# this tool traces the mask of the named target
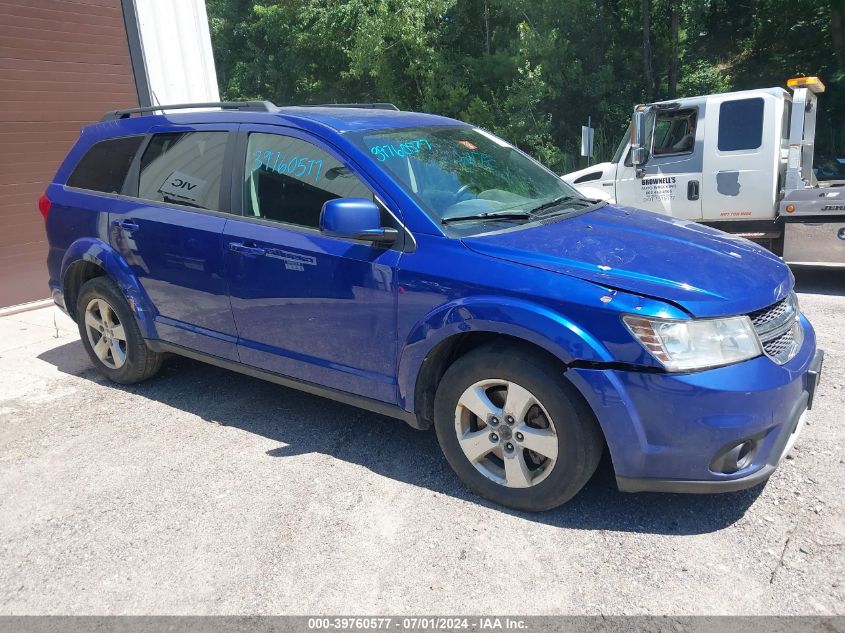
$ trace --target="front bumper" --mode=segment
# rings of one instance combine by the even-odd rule
[[[571,369],[566,374],[592,406],[606,437],[620,490],[628,492],[650,491],[696,493],[730,492],[751,487],[766,481],[792,447],[801,430],[819,383],[824,354],[815,348],[815,335],[807,320],[801,317],[805,332],[804,344],[796,356],[782,367],[764,356],[731,366],[687,374],[651,373],[619,370]],[[723,468],[719,456],[746,440],[753,444],[753,453],[733,470]]]

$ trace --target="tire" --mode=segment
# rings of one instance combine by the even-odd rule
[[[538,355],[529,353],[511,345],[491,344],[477,349],[461,357],[450,366],[440,382],[435,398],[434,423],[439,443],[448,462],[463,482],[481,496],[513,509],[528,511],[542,511],[556,507],[570,500],[589,480],[598,466],[604,446],[603,436],[591,410],[574,388],[564,378],[561,366]],[[484,419],[471,411],[467,404],[484,415]]]
[[[111,381],[122,384],[133,384],[146,380],[158,372],[162,363],[162,355],[149,349],[144,341],[133,314],[121,291],[112,279],[102,276],[87,281],[80,289],[76,307],[77,322],[83,345],[97,371]]]

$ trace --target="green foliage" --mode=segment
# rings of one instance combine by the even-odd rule
[[[840,0],[658,0],[304,0],[206,0],[222,96],[227,99],[266,98],[280,104],[362,101],[392,101],[402,108],[434,112],[473,122],[506,138],[562,173],[586,164],[578,154],[581,127],[591,115],[596,131],[597,160],[607,160],[614,152],[636,102],[672,98],[672,68],[677,68],[677,97],[783,84],[790,75],[821,74],[829,88],[821,101],[818,141],[819,152],[841,151],[845,136],[841,115],[845,112],[845,11]],[[644,37],[644,7],[650,7],[648,49]],[[673,14],[679,27],[673,37]]]

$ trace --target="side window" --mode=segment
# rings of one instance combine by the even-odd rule
[[[105,140],[94,144],[86,153],[72,172],[67,182],[67,186],[77,188],[109,193],[120,193],[132,161],[143,139],[142,135]]]
[[[220,210],[220,187],[223,169],[223,159],[228,136],[228,132],[181,132],[154,135],[141,158],[138,197],[147,200],[179,204],[205,209]]]
[[[372,199],[372,193],[351,170],[327,152],[310,143],[297,138],[273,134],[253,133],[249,135],[244,187],[244,215],[309,227],[318,227],[321,208],[326,201],[337,198],[351,197]]]
[[[784,103],[782,119],[782,148],[788,148],[788,140],[790,135],[792,102],[786,101]]]
[[[719,151],[755,150],[761,146],[763,125],[764,102],[761,97],[747,99],[726,101],[721,104],[719,114],[718,147]]]
[[[674,155],[692,153],[694,148],[697,119],[697,109],[685,109],[666,112],[658,112],[655,119],[652,152],[654,156],[669,155]]]

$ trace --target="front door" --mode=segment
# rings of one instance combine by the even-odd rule
[[[156,310],[155,323],[159,337],[166,341],[227,359],[237,360],[235,325],[230,308],[224,269],[222,235],[227,215],[222,210],[227,208],[229,187],[223,186],[224,160],[230,139],[234,142],[235,132],[219,128],[188,127],[183,130],[153,134],[134,162],[122,197],[113,201],[110,216],[110,242],[130,266]]]
[[[344,197],[373,197],[372,191],[356,173],[356,168],[320,141],[291,131],[282,136],[271,127],[257,127],[246,132],[243,180],[243,216],[227,222],[223,235],[231,303],[239,335],[238,348],[240,361],[269,371],[391,403],[396,402],[396,269],[400,252],[367,243],[324,236],[319,230],[319,215],[324,201]]]
[[[616,199],[619,204],[653,211],[684,219],[700,220],[702,216],[701,190],[704,129],[704,118],[699,115],[698,108],[686,108],[668,111],[658,111],[655,117],[649,159],[643,167],[641,178],[630,161],[630,151],[619,165],[617,175]]]

